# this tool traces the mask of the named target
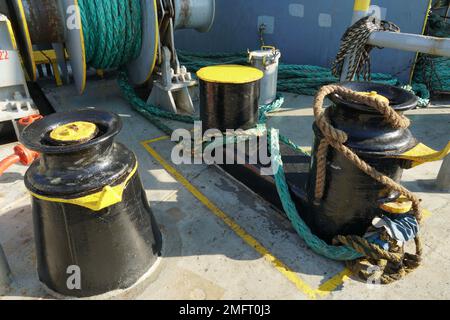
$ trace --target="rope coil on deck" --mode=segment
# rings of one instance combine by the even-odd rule
[[[87,64],[97,69],[104,69],[117,68],[136,58],[140,53],[142,45],[142,13],[140,0],[130,0],[126,1],[114,0],[78,0],[85,43],[85,49]]]

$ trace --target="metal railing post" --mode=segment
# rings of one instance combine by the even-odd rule
[[[373,32],[369,39],[368,44],[375,46],[396,49],[406,51],[418,52],[438,56],[450,57],[450,39],[426,36],[414,34],[400,33],[384,31],[386,32]],[[352,24],[369,14],[371,0],[355,0],[354,10]],[[347,80],[350,58],[346,58],[343,67],[341,75],[341,81]]]
[[[373,32],[369,39],[368,44],[379,47],[383,47],[405,51],[418,52],[437,56],[450,57],[450,39],[404,33],[400,33],[385,31],[381,32]]]
[[[443,191],[450,192],[450,156],[447,156],[444,160],[437,179],[437,187],[438,189]]]

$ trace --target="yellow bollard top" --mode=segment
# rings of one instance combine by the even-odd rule
[[[95,137],[98,131],[97,127],[94,123],[86,122],[73,122],[58,127],[53,130],[50,134],[50,138],[55,141],[59,142],[68,143],[76,143],[85,142],[90,140]]]
[[[200,69],[197,73],[197,76],[202,80],[208,82],[228,84],[244,84],[249,83],[260,80],[264,77],[264,73],[260,70],[256,68],[238,65],[219,65],[215,66],[211,66]]]

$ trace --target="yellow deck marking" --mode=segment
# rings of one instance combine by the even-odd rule
[[[316,290],[316,294],[322,297],[324,297],[330,294],[334,291],[340,286],[344,284],[347,280],[349,280],[352,273],[349,269],[345,268],[345,269],[325,282]]]
[[[167,140],[171,137],[167,136],[163,136],[158,138],[157,138],[141,142],[141,143],[145,148],[145,145],[148,145],[161,141]]]
[[[169,173],[177,180],[195,197],[213,213],[225,223],[229,227],[242,239],[251,247],[261,255],[265,260],[269,262],[284,276],[291,282],[302,292],[307,295],[311,299],[317,299],[317,292],[301,279],[295,272],[291,270],[282,262],[274,256],[262,245],[253,237],[249,234],[232,219],[228,216],[220,209],[215,205],[182,175],[167,162],[163,159],[161,155],[155,151],[152,147],[150,147],[148,142],[141,142],[142,145],[153,158],[159,162],[168,173]],[[165,140],[160,137],[158,141]]]
[[[238,235],[242,239],[251,247],[260,254],[269,262],[284,276],[311,299],[323,298],[330,294],[350,279],[352,274],[350,270],[346,268],[320,285],[318,289],[313,289],[298,276],[298,274],[290,269],[273,255],[253,237],[249,234],[232,219],[214,204],[194,186],[180,173],[174,168],[154,149],[149,145],[157,142],[169,140],[169,135],[141,142],[141,144],[150,155],[170,174],[180,183],[193,195],[213,213],[218,217]],[[429,210],[423,209],[423,215],[424,219],[428,218],[432,215]]]

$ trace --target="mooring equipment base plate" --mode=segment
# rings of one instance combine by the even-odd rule
[[[267,175],[261,174],[263,168],[268,169],[270,166],[260,164],[225,164],[219,166],[229,174],[249,188],[279,210],[284,212],[282,204],[276,188],[275,180],[273,175]],[[308,180],[310,163],[311,159],[310,156],[300,154],[284,143],[280,143],[280,150],[283,160],[286,179],[291,192],[292,197],[297,206],[298,212],[304,212],[307,207],[307,198],[306,187]],[[249,157],[248,150],[246,156]]]

